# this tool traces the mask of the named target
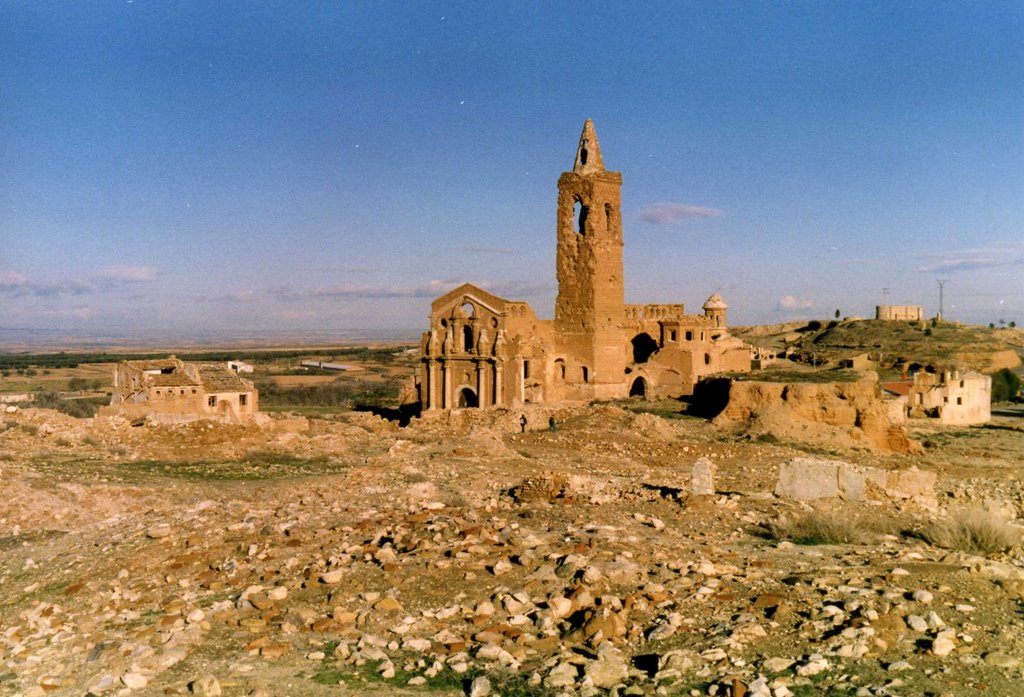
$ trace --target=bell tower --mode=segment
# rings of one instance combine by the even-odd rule
[[[565,350],[591,365],[586,383],[594,385],[594,397],[614,397],[600,385],[621,384],[627,358],[620,331],[625,315],[622,251],[621,194],[622,173],[606,171],[593,122],[588,119],[584,124],[572,171],[563,173],[558,180],[557,241],[557,270],[558,292],[555,311],[555,326]]]

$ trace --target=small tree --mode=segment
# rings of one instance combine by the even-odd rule
[[[1014,321],[1010,321],[1007,325],[1011,328],[1015,328],[1016,326],[1016,322]]]
[[[1016,375],[1013,371],[1007,368],[1003,368],[997,372],[992,376],[992,384],[991,399],[992,403],[999,402],[1011,401],[1016,398],[1020,390],[1021,384],[1020,377]]]
[[[991,322],[990,322],[988,326],[990,329],[994,329],[995,328],[995,324]]]
[[[840,309],[836,309],[834,315],[837,320],[840,318],[841,314]]]

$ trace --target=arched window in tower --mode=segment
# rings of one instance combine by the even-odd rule
[[[588,215],[588,207],[582,204],[583,203],[577,198],[574,204],[574,212],[573,216],[576,223],[576,232],[582,235],[585,235],[587,217]]]
[[[606,224],[606,231],[611,233],[613,229],[612,218],[612,208],[611,204],[606,203],[604,207],[605,216]]]
[[[588,139],[583,139],[580,150],[580,165],[584,167],[587,163],[588,155]]]

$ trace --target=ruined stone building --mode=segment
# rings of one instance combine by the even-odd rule
[[[938,418],[942,424],[967,425],[988,423],[991,419],[991,377],[972,371],[962,373],[958,371],[945,371],[941,373],[932,373],[920,371],[915,374],[908,393],[909,413],[911,417],[927,417]]]
[[[924,318],[923,307],[915,305],[877,305],[875,320],[902,321],[922,321]]]
[[[554,320],[541,320],[526,302],[504,299],[467,283],[432,301],[429,328],[422,338],[422,361],[416,383],[422,411],[469,407],[512,406],[529,403],[633,397],[690,395],[698,378],[711,373],[751,370],[751,347],[727,333],[727,304],[717,292],[707,299],[700,314],[686,314],[683,304],[628,305],[624,298],[623,240],[620,201],[622,173],[606,171],[593,123],[586,120],[571,171],[561,174],[557,184],[556,269],[558,288]]]
[[[151,415],[175,415],[183,417],[214,417],[233,421],[244,420],[258,412],[258,392],[251,381],[243,378],[225,365],[191,364],[171,356],[166,359],[130,361],[121,361],[114,369],[111,405],[103,409],[103,413],[116,413],[131,417]]]

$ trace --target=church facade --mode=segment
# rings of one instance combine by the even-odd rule
[[[526,302],[503,299],[471,284],[464,284],[431,302],[430,327],[423,335],[416,387],[422,412],[460,408],[511,407],[530,403],[639,397],[674,397],[691,394],[698,378],[713,373],[750,371],[752,348],[727,332],[727,303],[716,293],[707,299],[700,314],[687,315],[683,304],[625,304],[621,207],[622,173],[606,171],[593,123],[586,120],[572,170],[562,174],[558,181],[556,270],[558,289],[554,320],[540,320]]]

